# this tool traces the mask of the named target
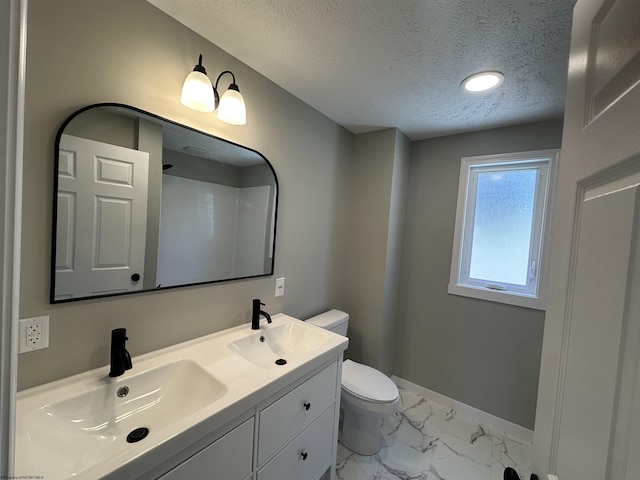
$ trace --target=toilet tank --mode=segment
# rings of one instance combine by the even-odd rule
[[[348,314],[339,310],[334,309],[312,317],[305,321],[321,328],[329,330],[342,336],[347,336],[347,332],[349,316]]]

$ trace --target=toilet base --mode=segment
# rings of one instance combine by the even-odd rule
[[[348,449],[358,454],[368,456],[376,454],[380,450],[382,443],[382,438],[380,430],[382,419],[380,416],[368,414],[362,414],[347,407],[343,409],[341,427],[339,431],[339,441]]]

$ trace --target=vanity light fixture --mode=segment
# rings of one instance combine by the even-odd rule
[[[462,81],[461,86],[468,92],[474,93],[483,92],[496,88],[504,81],[504,76],[501,72],[493,71],[487,71],[485,72],[479,72],[468,77]]]
[[[220,120],[235,125],[246,125],[246,109],[244,100],[240,93],[233,73],[228,70],[223,71],[217,78],[215,85],[213,87],[202,64],[202,55],[200,54],[198,63],[184,81],[181,97],[181,103],[186,106],[192,109],[203,112],[211,112],[217,109],[217,115]],[[218,90],[218,84],[221,78],[224,74],[230,74],[232,77],[232,82],[229,86],[227,91],[220,97]]]
[[[186,78],[183,85],[181,97],[181,103],[191,109],[203,112],[212,112],[215,108],[215,99],[212,85],[202,64],[202,55],[200,54],[198,63],[190,74]]]
[[[218,77],[214,88],[214,92],[217,109],[217,115],[219,119],[227,123],[235,125],[246,125],[246,109],[244,100],[236,83],[234,74],[230,71],[226,70],[221,73]],[[232,77],[232,82],[229,86],[227,91],[220,98],[218,91],[218,83],[223,75],[229,73]]]

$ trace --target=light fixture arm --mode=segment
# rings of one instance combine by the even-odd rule
[[[194,67],[193,71],[196,71],[204,74],[204,75],[208,74],[206,72],[206,70],[202,64],[202,54],[199,54],[199,59],[198,64]]]
[[[219,106],[220,98],[218,91],[218,84],[221,78],[225,74],[230,74],[232,77],[232,82],[228,88],[239,92],[239,89],[236,83],[235,76],[231,71],[227,70],[220,73],[217,79],[213,88],[214,92],[215,102],[216,108]]]

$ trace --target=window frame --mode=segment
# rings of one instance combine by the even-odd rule
[[[546,309],[546,275],[548,264],[548,233],[555,189],[555,177],[560,149],[549,149],[523,152],[466,157],[461,159],[453,249],[448,293],[529,308],[541,310]],[[529,250],[529,266],[535,270],[533,280],[530,272],[527,276],[527,286],[523,287],[519,285],[470,278],[471,252],[478,174],[494,171],[513,171],[533,167],[539,168],[539,177],[536,183],[536,194],[534,202],[534,223],[532,229],[532,239]],[[534,233],[539,229],[540,234]]]

